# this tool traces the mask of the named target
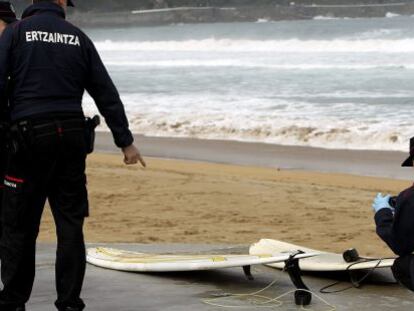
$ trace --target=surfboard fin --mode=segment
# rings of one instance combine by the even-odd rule
[[[296,305],[301,306],[307,306],[311,304],[312,298],[312,294],[309,292],[309,288],[305,284],[303,280],[301,275],[301,271],[299,265],[299,259],[295,258],[297,254],[291,256],[285,263],[285,271],[287,271],[293,283],[297,288],[295,295],[295,301]],[[302,252],[298,252],[299,255]]]
[[[254,278],[251,272],[251,266],[243,266],[243,270],[245,275],[248,280],[253,281],[254,279]]]

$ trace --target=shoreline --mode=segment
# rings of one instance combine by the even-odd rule
[[[414,175],[413,169],[399,167],[406,157],[407,153],[396,151],[356,150],[327,149],[310,147],[277,145],[273,144],[215,140],[210,140],[186,138],[150,137],[139,135],[135,135],[137,145],[144,156],[165,159],[173,159],[190,161],[271,168],[282,170],[294,170],[328,173],[339,173],[352,175],[388,178],[402,180],[411,180]],[[106,153],[115,153],[120,152],[113,142],[111,134],[107,132],[97,132],[96,151]]]

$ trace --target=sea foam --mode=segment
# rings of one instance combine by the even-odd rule
[[[185,41],[137,41],[121,42],[108,40],[95,43],[97,47],[100,51],[137,51],[192,52],[241,52],[245,53],[250,52],[302,53],[364,53],[368,52],[383,53],[391,53],[414,52],[414,39],[408,38],[406,39],[388,39],[344,40],[340,39],[330,40],[300,40],[296,39],[284,40],[244,40],[222,39],[189,40]]]

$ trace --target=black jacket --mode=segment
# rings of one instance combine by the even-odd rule
[[[98,108],[112,132],[118,147],[125,147],[133,143],[133,139],[121,100],[118,92],[107,72],[92,42],[82,31],[65,20],[65,11],[55,3],[41,2],[31,6],[23,13],[22,20],[8,27],[0,38],[0,97],[5,94],[6,90],[7,77],[10,76],[10,113],[12,121],[52,113],[83,113],[81,105],[85,88],[95,101]]]
[[[377,226],[377,233],[387,244],[396,255],[403,256],[408,255],[414,252],[414,185],[404,191],[398,196],[395,211],[395,216],[389,208],[382,209],[375,214],[375,219]]]

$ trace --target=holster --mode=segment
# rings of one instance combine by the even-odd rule
[[[85,137],[87,154],[89,154],[93,153],[95,144],[95,139],[96,137],[95,130],[100,124],[101,123],[100,118],[97,114],[92,118],[86,118],[85,121]]]
[[[25,121],[18,124],[11,125],[8,129],[6,133],[6,147],[8,151],[12,154],[16,154],[22,151],[26,151],[33,140],[33,130],[31,125],[29,121]]]

